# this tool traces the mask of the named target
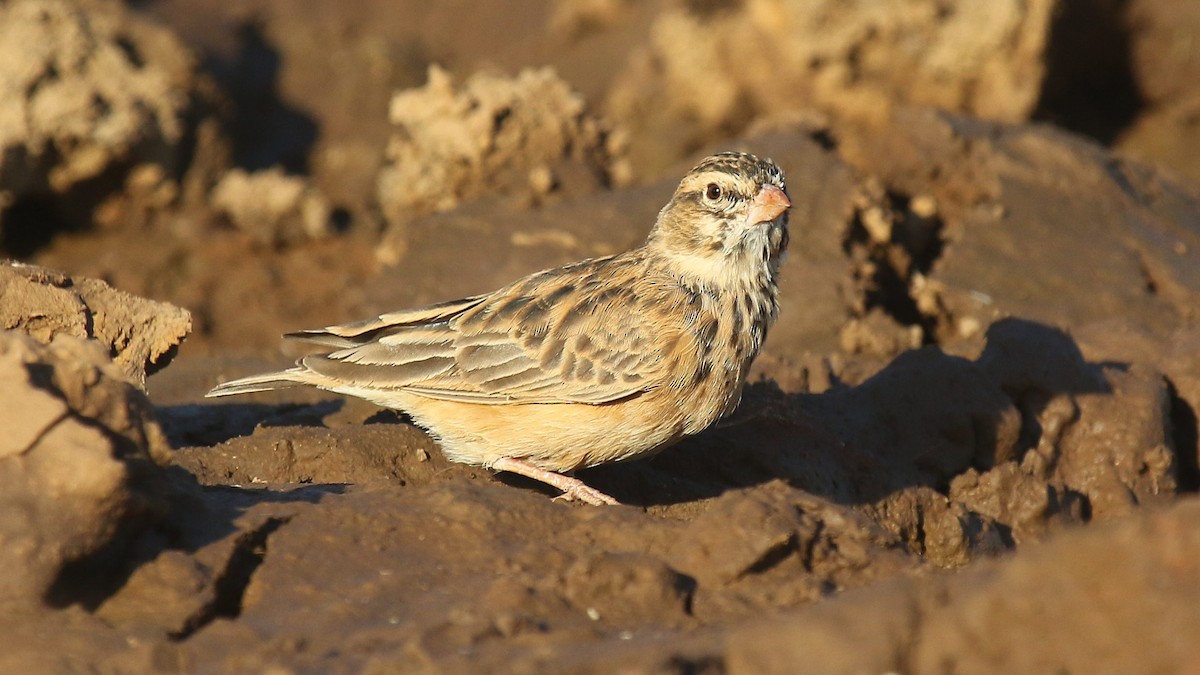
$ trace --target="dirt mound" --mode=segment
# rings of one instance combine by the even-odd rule
[[[917,310],[936,323],[939,342],[968,338],[999,316],[1016,315],[1065,326],[1080,326],[1122,315],[1160,335],[1169,334],[1194,314],[1200,282],[1200,235],[1189,215],[1200,209],[1200,193],[1194,186],[1140,165],[1109,156],[1101,147],[1043,126],[1005,127],[911,108],[898,113],[895,123],[905,126],[909,133],[847,134],[842,153],[851,163],[880,175],[902,219],[916,196],[928,195],[937,209],[936,258],[911,241],[917,238],[899,226],[888,243],[903,250],[877,257],[906,257],[918,261],[911,269],[892,265],[894,275],[906,280]],[[1061,302],[1062,298],[1077,293],[1079,278],[1089,278],[1090,299],[1086,302]],[[1017,263],[1025,270],[1018,276],[1010,273]]]
[[[1137,158],[1169,166],[1195,180],[1200,180],[1200,163],[1194,149],[1200,141],[1200,91],[1195,84],[1200,81],[1200,46],[1194,38],[1200,28],[1200,8],[1184,0],[1141,0],[1129,3],[1125,13],[1133,37],[1129,59],[1129,67],[1136,82],[1145,110],[1119,137],[1115,147]]]
[[[0,328],[20,330],[47,344],[59,335],[96,339],[130,381],[144,387],[146,375],[166,366],[191,328],[190,314],[181,308],[140,298],[115,290],[102,281],[86,278],[74,279],[60,272],[40,267],[9,263],[0,266]]]
[[[6,431],[0,453],[1,549],[6,572],[0,585],[0,603],[39,606],[42,602],[62,607],[92,590],[101,571],[122,565],[132,541],[143,529],[166,515],[169,489],[161,467],[169,461],[170,450],[154,418],[148,401],[106,357],[99,344],[60,333],[45,346],[16,331],[0,331],[0,399],[0,423]]]
[[[1023,556],[987,564],[956,577],[894,583],[871,592],[851,592],[839,600],[743,627],[730,637],[723,652],[706,648],[692,659],[721,663],[730,673],[789,673],[800,662],[817,672],[842,673],[877,672],[1083,672],[1113,669],[1124,673],[1188,670],[1200,665],[1195,577],[1200,540],[1194,522],[1200,515],[1200,502],[1192,498],[1168,508],[1141,514],[1106,526],[1073,532]]]
[[[618,159],[622,148],[595,117],[587,113],[584,100],[550,69],[526,70],[512,78],[476,74],[456,90],[448,72],[432,66],[425,87],[398,92],[392,100],[388,119],[399,128],[387,145],[388,164],[379,172],[379,202],[388,220],[402,223],[425,213],[450,210],[463,200],[489,193],[508,194],[536,204],[552,192],[588,193],[605,184],[627,182],[629,167]]]
[[[880,3],[868,9],[836,2],[774,0],[769,2],[675,3],[656,17],[647,51],[634,57],[623,78],[615,84],[608,100],[609,115],[632,128],[640,161],[693,146],[719,129],[735,129],[760,115],[818,107],[857,117],[876,117],[896,101],[924,104],[1006,121],[1026,120],[1038,102],[1051,21],[1057,3],[1052,0],[1021,4],[933,3]]]
[[[159,209],[177,196],[178,188],[170,181],[180,166],[179,148],[188,127],[184,117],[189,108],[194,64],[191,56],[172,32],[128,12],[120,2],[79,3],[51,0],[19,0],[0,7],[0,226],[0,246],[24,256],[53,235],[52,222],[27,222],[36,205],[51,203],[63,224],[84,227],[93,217],[93,207],[125,188]]]
[[[327,198],[303,178],[285,175],[281,169],[275,169],[252,173],[237,169],[224,174],[213,189],[211,197],[213,208],[224,215],[235,227],[246,232],[257,241],[269,244],[280,244],[328,237],[334,233],[333,210]]]

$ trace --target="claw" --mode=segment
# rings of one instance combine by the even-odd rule
[[[578,500],[591,505],[619,505],[618,501],[612,497],[583,483],[580,481],[577,486],[567,490],[556,499],[560,498],[566,501]]]

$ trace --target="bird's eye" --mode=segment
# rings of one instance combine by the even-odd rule
[[[722,190],[721,187],[714,183],[709,183],[706,188],[705,195],[708,200],[714,201],[720,198],[722,194]]]

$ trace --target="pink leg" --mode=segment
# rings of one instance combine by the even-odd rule
[[[576,499],[592,505],[615,505],[620,504],[617,500],[589,486],[577,479],[554,472],[542,469],[524,461],[505,457],[495,461],[490,467],[498,471],[505,471],[521,475],[544,483],[563,491],[561,498],[568,500]]]

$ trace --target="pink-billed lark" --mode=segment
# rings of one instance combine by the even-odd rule
[[[787,218],[790,205],[782,172],[773,162],[742,153],[722,153],[706,158],[684,177],[641,246],[619,255],[587,260],[531,274],[494,292],[285,336],[329,348],[329,352],[305,356],[291,369],[231,381],[215,387],[207,396],[221,396],[307,384],[405,412],[435,437],[448,459],[528,476],[560,489],[564,497],[594,504],[616,504],[614,499],[567,474],[581,468],[650,456],[683,438],[705,429],[737,407],[747,373],[778,313],[777,278],[788,241]]]

